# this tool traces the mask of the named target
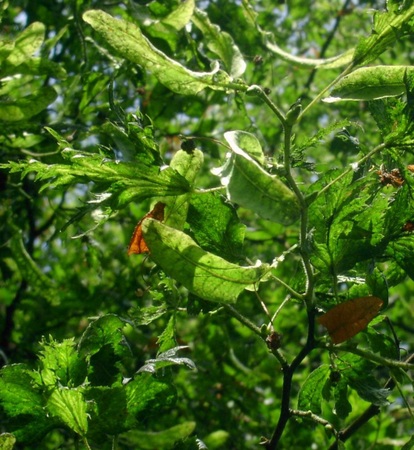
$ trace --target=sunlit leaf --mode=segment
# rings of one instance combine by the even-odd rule
[[[122,438],[131,443],[134,446],[139,445],[139,448],[143,450],[163,449],[172,448],[176,442],[180,441],[185,439],[193,433],[196,427],[196,422],[186,422],[179,424],[161,431],[144,431],[136,429],[124,434]]]
[[[238,218],[236,210],[230,203],[226,201],[224,196],[210,193],[206,194],[192,195],[187,221],[191,227],[192,235],[200,246],[204,249],[228,260],[234,262],[240,261],[242,257],[243,245],[246,227]]]
[[[33,378],[30,376],[28,368],[22,364],[16,364],[3,367],[0,373],[0,404],[10,417],[16,417],[25,414],[44,416],[42,396],[32,388]]]
[[[233,38],[227,33],[221,30],[218,26],[211,23],[207,14],[203,11],[196,9],[192,21],[202,32],[204,37],[203,41],[211,51],[219,56],[223,62],[226,69],[231,76],[236,78],[242,76],[246,69],[246,64],[240,51],[234,42]]]
[[[151,359],[146,361],[144,366],[141,367],[138,372],[144,372],[155,373],[159,369],[164,368],[168,366],[175,365],[183,365],[190,369],[195,370],[196,366],[192,360],[186,357],[182,357],[177,355],[177,351],[188,348],[187,346],[180,346],[168,350],[158,354],[156,359]]]
[[[153,416],[157,417],[158,414],[173,404],[176,398],[176,391],[172,385],[162,380],[157,379],[148,373],[140,373],[131,381],[127,383],[125,387],[127,403],[127,408],[129,413],[127,426],[132,428],[136,424],[136,420],[148,420],[149,417]]]
[[[193,14],[195,6],[195,0],[186,0],[185,2],[181,2],[175,10],[171,12],[168,16],[162,19],[162,23],[170,26],[178,31],[185,27],[190,20]]]
[[[116,50],[118,54],[132,62],[140,65],[153,74],[158,80],[172,91],[185,95],[193,95],[208,87],[215,90],[226,90],[229,86],[229,77],[219,71],[218,65],[211,73],[190,71],[180,64],[170,58],[152,45],[141,32],[135,24],[123,20],[119,20],[100,10],[90,10],[83,14],[83,19],[97,31],[110,47]]]
[[[195,182],[197,176],[203,164],[204,156],[200,150],[196,149],[188,152],[181,150],[177,151],[171,161],[170,166],[173,169],[187,181],[191,190]],[[165,223],[170,226],[179,230],[182,230],[186,221],[189,206],[189,202],[193,194],[190,192],[182,195],[160,199],[166,204]]]
[[[81,392],[73,389],[55,389],[48,400],[47,407],[48,411],[54,416],[58,417],[64,424],[81,436],[85,436],[88,430],[87,404]]]
[[[105,186],[109,186],[108,190],[102,198],[98,199],[95,203],[109,202],[121,208],[133,200],[172,195],[179,195],[189,191],[190,187],[186,179],[173,169],[169,167],[162,170],[156,165],[149,165],[139,162],[118,162],[104,158],[100,155],[83,152],[71,149],[62,150],[62,156],[67,160],[67,164],[57,164],[49,165],[33,159],[27,162],[10,163],[11,172],[22,172],[22,177],[31,172],[37,172],[36,180],[51,180],[42,186],[42,190],[48,187],[64,187],[78,183],[84,183],[90,181],[101,183]]]
[[[354,49],[350,49],[343,53],[334,57],[328,58],[309,58],[296,56],[285,51],[276,44],[272,33],[264,33],[266,47],[278,56],[285,61],[300,67],[323,69],[332,69],[344,66],[350,63],[353,59]]]
[[[81,384],[85,381],[87,374],[87,369],[85,361],[79,357],[74,340],[75,339],[66,339],[60,342],[54,340],[50,337],[48,341],[41,341],[42,349],[40,353],[40,358],[41,367],[39,371],[44,385],[49,386],[66,386],[75,387]]]
[[[286,225],[292,224],[299,218],[300,212],[299,203],[296,196],[277,176],[271,175],[262,168],[248,153],[249,149],[245,150],[239,147],[240,142],[235,142],[232,138],[230,141],[232,152],[224,166],[213,171],[214,174],[220,176],[222,185],[226,187],[228,197],[233,202],[250,209],[265,219]],[[241,144],[245,144],[246,138]]]
[[[370,36],[366,38],[362,38],[358,44],[353,55],[353,60],[355,64],[367,64],[375,59],[394,43],[397,39],[401,38],[405,35],[412,33],[412,25],[410,22],[414,15],[414,4],[410,1],[392,3],[394,2],[388,1],[388,11],[376,11],[374,17],[374,22]]]
[[[0,120],[7,122],[15,122],[27,119],[41,112],[42,111],[57,98],[57,93],[54,88],[47,86],[40,88],[32,94],[22,97],[14,99],[0,99]]]
[[[45,34],[45,25],[39,22],[34,22],[19,34],[15,41],[14,48],[8,56],[7,59],[7,64],[17,66],[23,63],[37,51],[43,43]]]
[[[128,345],[122,332],[125,322],[117,316],[113,314],[108,314],[92,321],[84,332],[78,344],[78,348],[82,355],[92,356],[101,350],[105,346],[111,346],[114,350],[114,354],[119,357],[129,355],[130,351]]]
[[[360,297],[346,301],[334,307],[318,318],[318,322],[327,329],[333,343],[338,344],[351,338],[364,329],[373,318],[377,315],[383,304],[383,301],[377,297],[371,296],[366,297]]]
[[[373,66],[358,69],[341,79],[335,86],[330,96],[323,100],[328,103],[342,101],[365,101],[397,96],[401,95],[406,91],[405,80],[405,74],[408,70],[412,72],[414,68],[407,66]]]
[[[235,303],[239,295],[245,288],[257,284],[269,270],[267,266],[262,264],[248,267],[241,267],[203,250],[189,236],[184,233],[166,226],[159,222],[152,219],[148,219],[143,222],[144,237],[151,252],[151,258],[169,275],[184,285],[189,291],[206,300],[222,303]]]
[[[3,450],[12,450],[16,441],[16,439],[14,435],[10,433],[3,433],[1,434],[0,435],[0,448]]]
[[[224,133],[224,137],[231,148],[235,152],[243,151],[253,158],[262,166],[264,165],[265,161],[265,157],[263,152],[262,147],[258,139],[253,134],[243,131],[231,131]]]

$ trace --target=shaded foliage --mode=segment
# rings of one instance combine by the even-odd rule
[[[114,2],[47,0],[40,2],[19,1],[1,4],[0,67],[0,194],[0,285],[1,337],[0,407],[2,448],[77,448],[192,449],[291,448],[411,448],[413,331],[410,295],[413,285],[413,91],[412,54],[414,1],[348,1],[282,2],[169,0]],[[127,248],[137,222],[141,245],[129,257]],[[147,214],[161,203],[163,215]],[[376,307],[364,309],[364,301]]]

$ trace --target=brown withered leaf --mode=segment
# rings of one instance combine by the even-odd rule
[[[374,296],[369,296],[365,297],[360,297],[346,301],[334,307],[317,319],[318,322],[326,328],[334,344],[343,342],[351,338],[364,329],[368,324],[378,313],[384,302],[379,298]]]
[[[142,231],[142,224],[144,220],[148,218],[152,218],[160,221],[164,221],[164,210],[166,205],[162,202],[158,202],[151,211],[144,216],[138,223],[135,228],[129,244],[128,251],[128,255],[135,254],[149,253],[149,249],[145,242]]]

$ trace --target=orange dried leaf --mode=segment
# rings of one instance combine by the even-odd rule
[[[414,172],[414,165],[408,165],[407,167],[410,172]]]
[[[149,253],[149,249],[145,242],[142,231],[142,224],[144,220],[148,218],[152,218],[160,221],[164,221],[164,210],[166,205],[162,202],[158,202],[151,211],[147,214],[140,220],[135,228],[132,236],[130,242],[128,249],[128,255],[135,254]]]
[[[349,300],[334,307],[317,319],[319,323],[327,329],[333,343],[337,344],[345,341],[351,338],[364,329],[368,324],[378,313],[384,302],[379,298],[371,295],[366,297],[361,297]]]

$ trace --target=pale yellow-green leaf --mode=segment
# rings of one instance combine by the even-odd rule
[[[131,22],[117,19],[100,10],[90,10],[83,14],[84,21],[91,25],[104,41],[122,57],[143,67],[150,72],[163,84],[172,91],[184,95],[194,95],[207,87],[214,90],[227,90],[229,87],[230,77],[220,70],[218,65],[210,72],[193,72],[169,57],[152,45],[142,33],[138,26]]]
[[[44,41],[45,31],[45,27],[42,23],[38,22],[34,22],[21,32],[20,35],[16,38],[14,47],[7,59],[7,63],[11,65],[16,66],[24,62],[34,54],[40,47]]]
[[[348,65],[352,60],[354,52],[354,49],[350,49],[339,55],[329,58],[310,58],[295,56],[283,50],[269,38],[269,34],[265,34],[266,47],[285,61],[300,67],[303,67],[319,69],[332,69],[342,67]]]
[[[209,301],[228,304],[236,302],[238,297],[243,290],[259,282],[269,270],[269,266],[264,264],[254,266],[242,267],[231,263],[218,256],[204,250],[187,234],[167,226],[162,223],[152,219],[145,219],[142,224],[145,241],[149,248],[151,257],[166,273],[184,286],[191,292],[199,297]]]
[[[185,27],[190,20],[193,14],[195,6],[195,0],[187,0],[180,3],[180,5],[165,18],[161,21],[162,23],[170,26],[178,31]]]
[[[49,398],[47,405],[48,411],[54,416],[58,417],[63,423],[80,436],[85,436],[88,430],[87,409],[86,401],[80,391],[73,389],[66,389],[63,388],[59,389],[55,389]]]
[[[24,97],[16,99],[0,99],[0,120],[7,122],[13,122],[27,119],[37,114],[43,110],[56,99],[57,95],[56,91],[52,87],[46,86],[39,88],[36,92]]]
[[[343,101],[366,101],[402,95],[406,89],[404,79],[405,73],[408,71],[414,73],[414,66],[390,66],[380,65],[378,66],[366,67],[358,69],[341,79],[335,86],[329,97],[323,100],[328,103]]]

